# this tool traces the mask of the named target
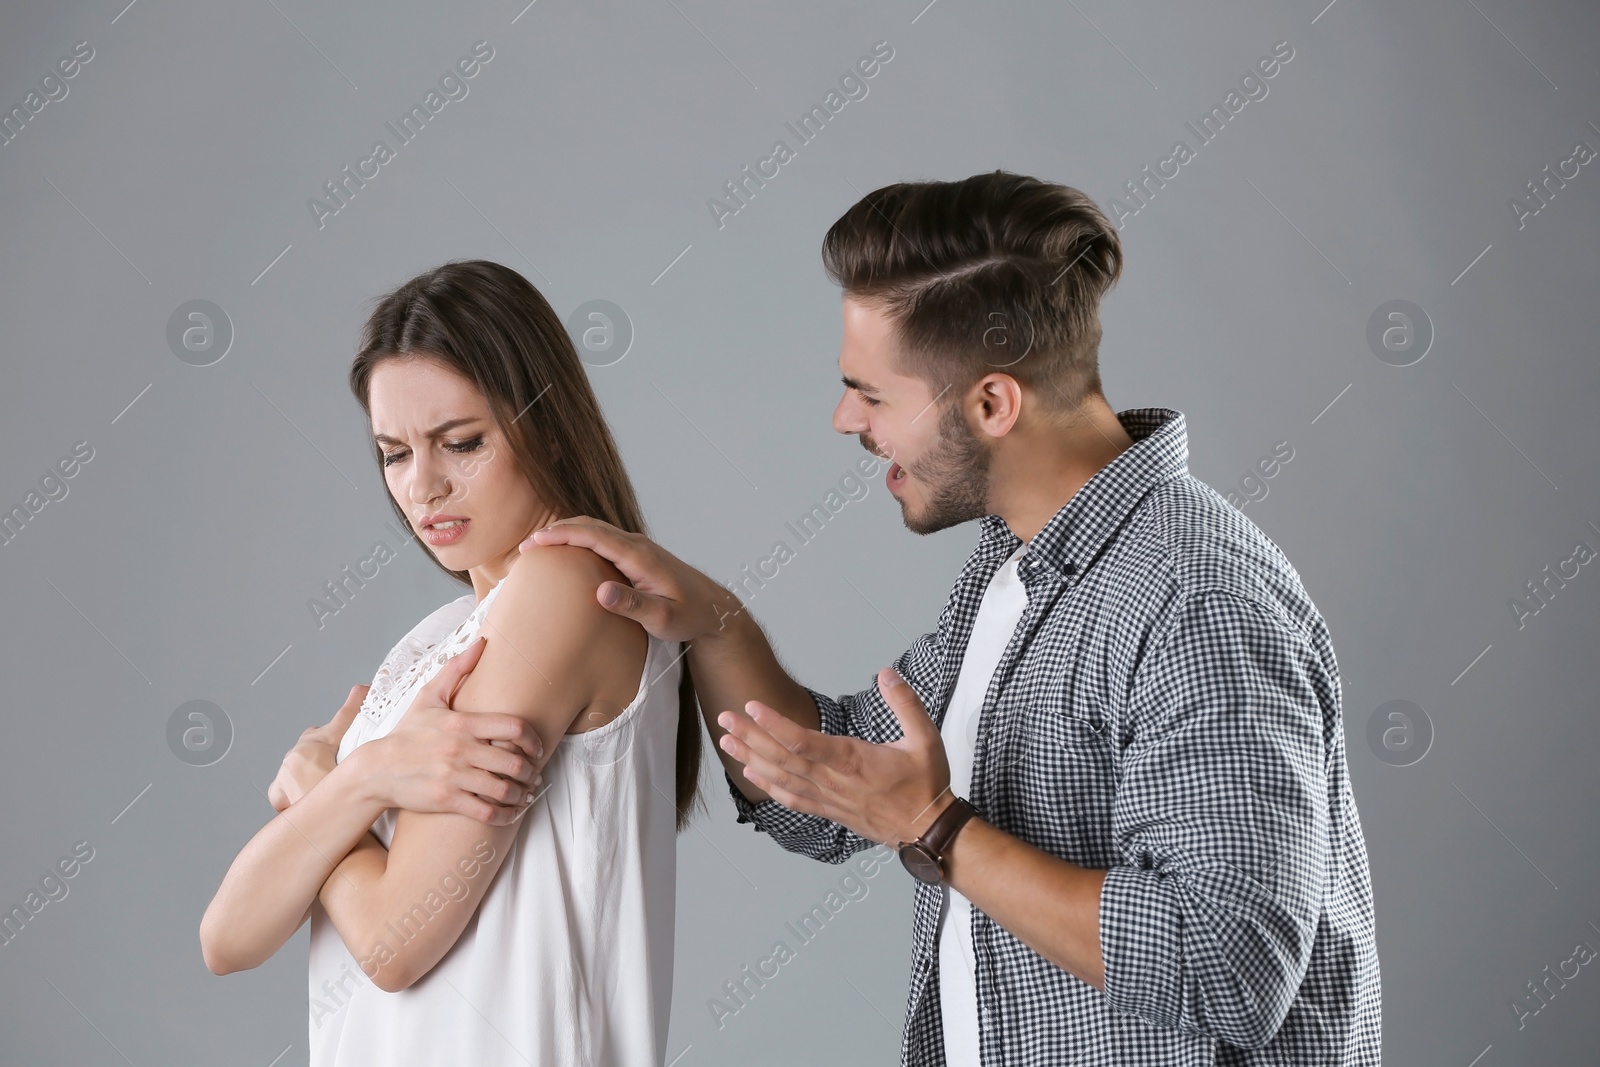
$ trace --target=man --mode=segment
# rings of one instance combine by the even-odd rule
[[[737,595],[642,537],[581,516],[539,530],[529,543],[584,545],[613,561],[632,584],[602,584],[600,602],[664,638],[689,642],[688,664],[739,815],[788,849],[836,864],[874,842],[893,844],[915,876],[914,955],[901,1059],[907,1064],[1378,1065],[1380,991],[1366,850],[1346,769],[1337,668],[1326,625],[1279,548],[1220,495],[1188,474],[1184,415],[1162,407],[1112,412],[1098,379],[1099,299],[1122,272],[1118,234],[1090,198],[1071,188],[1000,171],[955,182],[896,183],[867,195],[832,226],[823,243],[824,265],[843,290],[842,383],[832,425],[890,463],[886,480],[909,529],[922,535],[977,518],[982,532],[936,625],[860,693],[833,698],[792,680]]]

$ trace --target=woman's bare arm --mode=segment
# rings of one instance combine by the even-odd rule
[[[557,545],[586,547],[614,564],[621,576],[597,590],[608,610],[635,621],[660,638],[687,643],[687,659],[710,738],[731,782],[752,802],[768,799],[768,794],[744,776],[744,765],[722,748],[721,738],[728,731],[716,720],[724,710],[743,709],[748,701],[758,700],[807,729],[820,730],[820,714],[812,695],[783,668],[764,632],[735,594],[641,534],[625,531],[597,518],[581,516],[560,519],[524,540],[519,546],[524,552]]]
[[[587,709],[616,703],[618,678],[637,679],[642,662],[635,651],[648,639],[637,624],[603,610],[596,601],[595,588],[616,574],[608,563],[584,549],[550,545],[517,557],[484,621],[482,657],[459,688],[453,707],[465,711],[494,710],[519,715],[534,725],[547,755]],[[361,843],[332,871],[319,896],[341,938],[374,984],[388,991],[403,990],[432,969],[460,937],[503,862],[518,825],[490,826],[458,814],[400,811],[388,851],[375,840]],[[618,669],[621,663],[634,664],[631,676]]]
[[[328,874],[357,841],[381,849],[377,839],[364,832],[385,808],[457,812],[487,824],[507,824],[522,813],[524,797],[539,785],[533,761],[541,746],[533,727],[520,717],[491,713],[460,714],[448,707],[452,693],[477,662],[481,644],[452,659],[421,691],[399,725],[384,737],[358,747],[343,764],[336,763],[336,751],[368,688],[358,685],[330,723],[304,731],[267,793],[280,816],[252,838],[231,866],[201,923],[202,952],[209,968],[220,975],[263,963],[304,923]]]
[[[361,767],[346,759],[295,803],[277,815],[247,843],[232,863],[202,920],[199,933],[207,969],[218,975],[259,966],[282,946],[304,922],[308,909],[339,862],[356,846],[385,807],[367,791]]]

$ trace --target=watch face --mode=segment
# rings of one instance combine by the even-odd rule
[[[941,882],[942,872],[936,858],[921,843],[911,842],[898,851],[903,864],[909,873],[924,883],[936,885]]]

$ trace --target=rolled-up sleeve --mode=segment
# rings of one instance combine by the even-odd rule
[[[782,848],[830,863],[842,863],[851,855],[875,844],[833,821],[785,807],[772,799],[750,802],[724,768],[725,776],[740,823],[751,823],[755,829],[769,834]],[[868,689],[835,698],[805,686],[817,706],[821,733],[886,744],[903,736],[897,719],[878,691],[875,679]],[[929,709],[939,669],[942,628],[923,635],[891,664]]]
[[[1100,938],[1105,967],[1105,994],[1112,1006],[1159,1026],[1198,1031],[1239,1047],[1260,1048],[1276,1035],[1307,971],[1326,889],[1331,850],[1323,731],[1337,728],[1338,682],[1293,620],[1273,606],[1230,592],[1211,590],[1188,595],[1138,668],[1122,732],[1128,740],[1111,823],[1121,864],[1108,871],[1100,897]]]

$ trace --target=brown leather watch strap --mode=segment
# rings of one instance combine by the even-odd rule
[[[956,834],[968,820],[977,814],[976,809],[964,798],[956,797],[939,815],[919,839],[919,843],[923,845],[937,861],[943,871],[945,852]]]

